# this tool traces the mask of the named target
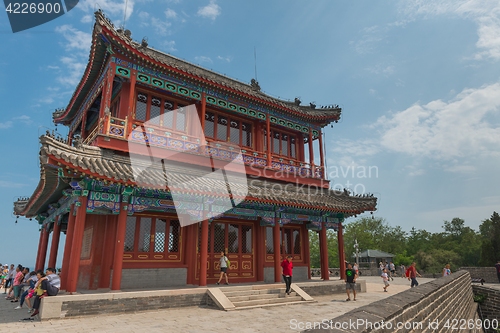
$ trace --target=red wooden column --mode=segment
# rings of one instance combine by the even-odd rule
[[[201,114],[200,119],[202,131],[204,132],[205,126],[206,105],[206,96],[205,92],[202,92],[201,99]]]
[[[55,268],[56,264],[57,254],[59,245],[60,235],[60,231],[61,227],[59,223],[59,216],[56,216],[54,223],[53,233],[49,259],[48,267],[50,267]]]
[[[321,266],[323,278],[325,280],[329,280],[329,276],[328,251],[327,234],[327,230],[325,226],[323,225],[322,229],[320,231],[320,243],[322,243],[323,244],[322,249],[323,254],[322,259]]]
[[[66,291],[70,293],[76,292],[80,262],[81,253],[83,238],[86,216],[86,209],[88,200],[87,196],[80,196],[78,202],[74,204],[78,206],[74,224],[73,237],[71,247],[70,261],[69,266],[69,270],[67,275],[66,286]]]
[[[338,245],[339,259],[340,275],[340,279],[344,280],[346,278],[345,271],[346,268],[345,263],[344,243],[343,236],[343,228],[342,223],[339,223],[338,232]]]
[[[266,116],[266,134],[267,140],[267,167],[271,167],[272,165],[271,153],[272,151],[271,137],[270,120],[270,116],[268,113]]]
[[[280,267],[281,261],[281,255],[280,232],[280,228],[279,219],[275,217],[275,224],[273,229],[273,233],[274,255],[274,270],[275,282],[281,282],[281,265]]]
[[[41,244],[40,253],[40,258],[39,262],[38,269],[44,269],[45,265],[48,243],[49,233],[46,229],[46,228],[47,227],[42,225],[42,231],[43,235]]]
[[[312,130],[313,129],[309,128],[309,138],[308,142],[309,150],[309,156],[311,172],[311,177],[314,177],[314,160],[313,141]]]
[[[209,227],[207,218],[201,222],[201,237],[200,248],[201,246],[200,253],[200,275],[199,286],[207,286],[207,271],[208,249],[208,233]]]
[[[130,78],[130,83],[129,94],[127,104],[128,102],[127,111],[127,131],[124,136],[126,136],[131,132],[132,128],[132,121],[135,117],[134,113],[135,111],[136,89],[136,84],[137,70],[132,69],[131,71]]]
[[[116,216],[112,216],[108,215],[106,218],[105,228],[104,243],[104,248],[102,254],[101,265],[101,269],[99,277],[98,288],[109,288],[110,286],[111,272],[113,260],[115,242],[116,228]]]
[[[304,224],[303,226],[304,233],[306,236],[304,239],[304,250],[306,261],[308,268],[308,279],[311,279],[311,262],[310,257],[309,232],[305,226]]]
[[[324,252],[323,247],[323,243],[321,239],[321,235],[320,231],[315,232],[317,233],[319,243],[320,265],[320,276],[322,280],[325,278],[325,275],[323,267],[323,258]]]
[[[40,262],[41,248],[43,241],[44,230],[42,226],[42,228],[40,231],[40,235],[38,247],[35,266],[35,271],[41,269],[40,266]]]
[[[264,267],[266,252],[266,227],[260,226],[260,223],[256,223],[256,241],[254,242],[256,250],[257,256],[257,260],[256,264],[257,268],[257,281],[264,281]]]
[[[69,272],[69,266],[70,262],[71,250],[73,240],[73,236],[75,220],[74,210],[76,205],[73,203],[70,210],[69,215],[67,228],[66,233],[66,238],[63,256],[61,275],[61,290],[66,290],[67,282],[67,276]]]
[[[322,136],[322,132],[320,128],[319,132],[319,136],[318,139],[319,143],[320,161],[321,170],[323,177],[321,178],[326,178],[326,173],[324,160],[323,141]]]
[[[127,215],[128,205],[126,202],[122,202],[118,219],[116,233],[114,253],[113,260],[113,269],[111,290],[120,290],[121,286],[122,271],[123,265],[124,242],[126,233]]]

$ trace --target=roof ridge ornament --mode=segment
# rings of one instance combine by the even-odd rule
[[[259,84],[257,80],[252,78],[251,81],[250,86],[251,84],[252,89],[255,91],[260,91],[261,89]]]

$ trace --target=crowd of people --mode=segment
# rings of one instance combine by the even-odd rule
[[[13,309],[20,310],[25,309],[25,303],[30,316],[23,320],[33,320],[37,314],[38,316],[41,299],[47,296],[54,296],[58,294],[60,287],[60,279],[55,268],[47,268],[45,272],[42,270],[32,271],[27,267],[23,267],[20,263],[16,268],[13,263],[9,266],[0,264],[1,269],[0,284],[0,290],[4,288],[5,299],[17,306]]]

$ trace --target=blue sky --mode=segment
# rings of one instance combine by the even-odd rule
[[[390,225],[409,230],[414,227],[435,232],[442,231],[443,220],[461,217],[474,229],[499,208],[500,118],[500,4],[495,1],[424,0],[404,1],[310,1],[158,0],[98,1],[82,0],[72,11],[53,21],[20,33],[12,34],[5,11],[0,12],[0,147],[3,157],[0,167],[0,212],[3,223],[0,262],[34,264],[38,241],[37,224],[22,218],[15,225],[11,202],[19,196],[31,196],[39,181],[38,136],[54,127],[50,119],[54,109],[66,106],[88,62],[94,8],[102,8],[117,26],[125,24],[137,41],[146,36],[151,47],[248,83],[255,75],[254,49],[256,50],[257,78],[263,91],[273,96],[288,99],[300,97],[304,104],[315,101],[317,105],[339,104],[343,109],[342,120],[326,131],[327,160],[333,183],[349,187],[357,192],[372,192],[379,197],[379,209],[374,215],[385,218]],[[360,172],[371,167],[372,175]],[[66,135],[65,129],[60,126],[56,130]]]

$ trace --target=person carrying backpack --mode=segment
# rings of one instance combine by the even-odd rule
[[[220,277],[217,283],[215,284],[219,285],[223,277],[225,276],[225,284],[228,285],[228,279],[227,270],[230,265],[230,263],[224,251],[221,252],[220,264],[220,268],[221,272]]]

